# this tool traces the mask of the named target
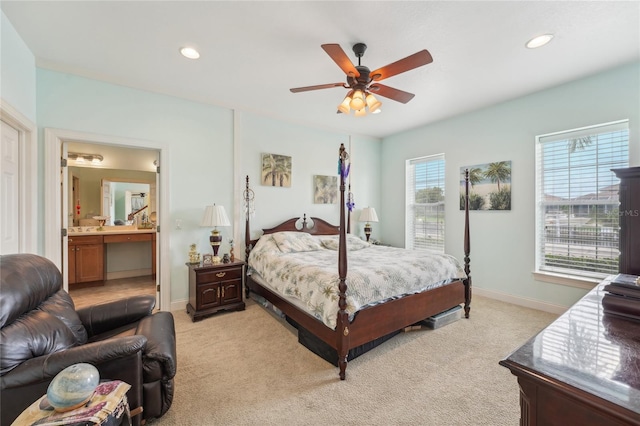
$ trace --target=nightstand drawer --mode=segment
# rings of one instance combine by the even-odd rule
[[[196,283],[199,285],[205,283],[209,283],[225,281],[237,279],[242,279],[242,267],[232,267],[234,268],[218,269],[201,273],[197,275],[196,279]]]

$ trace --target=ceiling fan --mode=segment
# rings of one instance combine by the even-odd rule
[[[372,71],[368,67],[361,65],[360,61],[367,48],[365,43],[356,43],[353,47],[353,51],[358,59],[358,66],[353,64],[339,44],[326,44],[320,45],[324,50],[345,73],[347,77],[346,83],[334,83],[294,88],[289,90],[294,93],[337,87],[343,87],[350,90],[338,108],[338,113],[344,113],[349,114],[352,109],[356,116],[363,116],[369,113],[380,112],[381,102],[374,97],[372,93],[403,103],[408,102],[416,95],[381,84],[379,81],[433,62],[431,54],[425,49],[392,63]]]

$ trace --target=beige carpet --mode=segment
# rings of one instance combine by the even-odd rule
[[[499,361],[555,319],[555,315],[476,296],[472,302],[471,319],[462,319],[436,330],[419,330],[401,334],[349,363],[346,381],[339,381],[337,368],[317,356],[298,343],[295,330],[254,302],[249,300],[245,311],[219,314],[195,323],[183,312],[174,312],[177,334],[178,364],[173,405],[165,416],[150,423],[154,425],[306,425],[517,425],[519,420],[519,394],[516,378],[505,368],[498,365]]]

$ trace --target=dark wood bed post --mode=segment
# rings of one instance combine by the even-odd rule
[[[464,240],[464,268],[467,278],[465,281],[465,303],[464,308],[465,314],[465,318],[469,318],[472,287],[472,281],[470,273],[470,244],[469,221],[469,169],[465,169],[465,217]]]
[[[336,330],[337,336],[337,348],[340,380],[344,380],[346,376],[347,359],[349,347],[349,322],[347,309],[346,296],[347,286],[346,282],[347,268],[347,252],[345,214],[345,172],[347,165],[348,155],[343,144],[340,144],[339,153],[340,192],[339,255],[338,263],[339,269],[339,284],[338,288],[339,292],[337,324]]]
[[[245,212],[246,217],[245,218],[245,262],[248,262],[249,254],[251,249],[250,226],[250,208],[249,204],[251,200],[250,198],[252,191],[249,186],[249,177],[247,174],[246,179],[246,187],[244,192]],[[247,290],[247,296],[248,294],[248,288]]]

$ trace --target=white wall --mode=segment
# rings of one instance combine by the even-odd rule
[[[535,241],[534,237],[535,225],[535,136],[542,134],[622,119],[630,119],[630,165],[640,165],[640,63],[635,63],[484,109],[385,138],[382,145],[382,160],[386,166],[382,170],[381,192],[384,199],[381,214],[385,219],[383,239],[396,245],[404,245],[404,193],[405,161],[411,158],[440,153],[446,154],[446,251],[462,258],[463,250],[463,213],[459,209],[459,167],[506,160],[512,161],[512,211],[470,211],[471,249],[471,269],[474,286],[498,295],[505,294],[518,298],[525,303],[569,306],[585,294],[585,290],[533,280]]]

